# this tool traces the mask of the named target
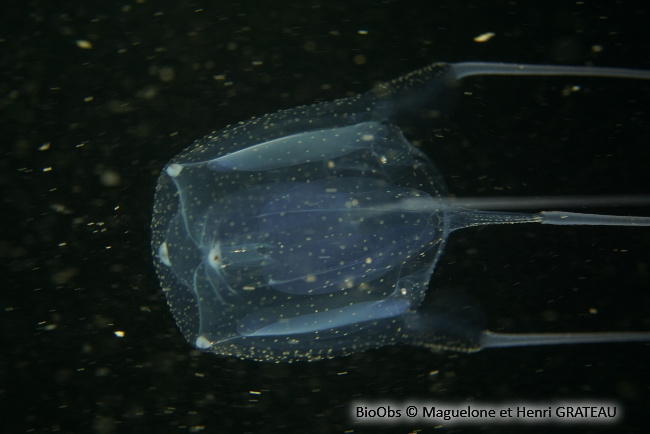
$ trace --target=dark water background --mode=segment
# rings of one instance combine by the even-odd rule
[[[5,7],[0,23],[0,181],[3,201],[0,243],[3,283],[0,298],[0,432],[367,432],[382,428],[357,425],[348,417],[350,402],[357,399],[405,401],[415,399],[455,402],[549,401],[586,398],[616,400],[626,414],[618,432],[646,432],[650,400],[649,347],[642,344],[595,345],[483,351],[475,355],[434,354],[422,349],[397,346],[324,362],[272,365],[217,357],[192,350],[175,327],[152,267],[149,225],[155,181],[165,162],[197,138],[233,122],[285,108],[352,95],[434,61],[483,60],[650,68],[650,37],[646,28],[650,12],[644,1],[534,2],[389,2],[201,2],[175,1],[117,2],[29,1]],[[410,137],[427,150],[457,196],[472,196],[649,193],[650,84],[636,81],[607,80],[483,78],[466,82],[455,113],[443,127],[414,131]],[[486,309],[490,330],[508,331],[650,330],[649,231],[642,229],[523,227],[489,227],[453,234],[430,287],[467,291]],[[392,432],[433,431],[432,424],[390,427]],[[497,36],[479,44],[473,38],[488,31]],[[583,432],[601,432],[599,426],[579,426]],[[485,426],[485,432],[508,431],[507,427]],[[647,207],[628,211],[650,216]],[[78,40],[88,41],[93,48],[80,48]],[[522,427],[543,432],[549,427]],[[467,429],[447,427],[449,433]],[[579,84],[580,92],[566,91]]]

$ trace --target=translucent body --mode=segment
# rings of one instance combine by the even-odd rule
[[[443,179],[428,158],[405,139],[394,120],[433,99],[464,76],[486,74],[589,75],[648,78],[648,72],[610,69],[480,64],[433,65],[380,86],[366,94],[337,101],[283,111],[252,120],[204,138],[174,158],[163,171],[158,182],[152,225],[152,244],[157,271],[176,322],[186,338],[198,348],[218,354],[273,361],[314,360],[397,343],[402,343],[469,351],[487,347],[611,341],[650,340],[650,334],[499,335],[482,330],[478,323],[467,322],[444,312],[420,312],[418,308],[426,294],[428,283],[450,232],[470,226],[510,223],[531,223],[648,226],[650,219],[555,212],[523,214],[469,210],[449,203]]]

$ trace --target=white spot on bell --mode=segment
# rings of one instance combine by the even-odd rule
[[[209,348],[212,344],[212,342],[205,337],[204,336],[200,336],[196,339],[195,346],[200,349],[205,349]]]
[[[178,177],[181,172],[183,168],[183,166],[179,164],[174,163],[174,164],[169,165],[166,170],[167,174],[171,177]]]
[[[158,254],[162,263],[169,267],[171,267],[171,263],[167,246],[166,242],[164,242],[159,246],[158,253]]]

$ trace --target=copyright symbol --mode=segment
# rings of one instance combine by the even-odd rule
[[[411,405],[406,408],[406,415],[409,417],[413,417],[417,416],[418,410],[417,412],[417,407],[413,405]]]

